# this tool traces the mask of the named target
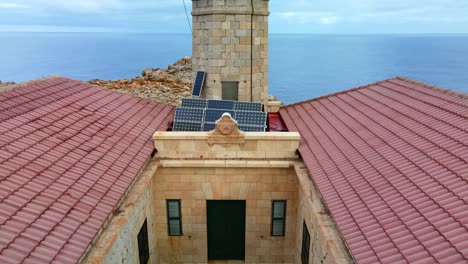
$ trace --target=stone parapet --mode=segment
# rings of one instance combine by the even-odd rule
[[[224,142],[221,138],[219,142],[210,142],[210,134],[207,132],[156,132],[153,136],[158,153],[157,154],[160,159],[173,159],[177,160],[194,159],[255,159],[280,160],[297,159],[298,156],[296,152],[299,145],[300,135],[296,132],[247,132],[243,133],[243,140],[238,142],[230,142],[228,136]]]
[[[268,101],[266,104],[267,112],[271,112],[275,113],[279,112],[280,109],[282,105],[282,102],[280,101]]]
[[[192,0],[193,11],[192,14],[193,16],[209,14],[248,14],[252,14],[252,4],[251,0],[234,0],[236,1],[228,0]],[[269,15],[268,5],[270,1],[260,0],[254,0],[253,4],[255,15]]]
[[[299,161],[293,166],[299,182],[299,191],[296,230],[296,244],[301,245],[302,241],[302,227],[303,221],[307,225],[311,238],[309,252],[309,263],[338,264],[343,264],[356,263],[351,254],[336,224],[329,211],[325,205],[321,196],[315,185],[312,181],[303,162]],[[300,259],[302,247],[298,246],[296,249],[296,259]]]

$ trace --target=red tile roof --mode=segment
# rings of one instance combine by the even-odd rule
[[[319,189],[354,257],[360,263],[468,263],[468,96],[447,94],[442,90],[420,83],[400,77],[285,107],[279,111],[290,131],[299,131],[302,137],[299,150],[311,176]]]
[[[151,136],[157,130],[165,130],[173,114],[173,107],[106,90],[89,84],[58,77],[53,77],[24,84],[17,88],[0,93],[0,263],[76,263],[83,254],[95,235],[152,153],[154,148]]]

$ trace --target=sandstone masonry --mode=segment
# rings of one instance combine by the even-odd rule
[[[223,99],[223,82],[238,82],[238,101],[254,101],[267,103],[268,95],[268,18],[269,12],[267,0],[253,0],[253,6],[251,0],[238,0],[234,1],[222,0],[193,0],[193,67],[195,71],[206,71],[207,75],[204,88],[202,92],[203,97],[211,99]]]

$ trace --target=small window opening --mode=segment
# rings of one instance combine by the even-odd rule
[[[168,226],[168,235],[171,236],[181,236],[182,234],[181,205],[181,201],[179,200],[167,200],[167,214],[168,220],[167,218]]]
[[[273,200],[272,203],[272,210],[271,231],[271,235],[274,236],[285,236],[286,211],[286,200]]]
[[[239,90],[238,85],[239,87],[239,82],[225,81],[223,81],[222,84],[222,99],[225,100],[229,100],[238,101],[238,94]]]

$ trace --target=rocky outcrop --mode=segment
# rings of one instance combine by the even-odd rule
[[[88,82],[108,89],[130,94],[140,97],[149,99],[163,103],[175,105],[179,105],[179,99],[185,97],[190,97],[191,95],[192,83],[195,76],[192,70],[192,61],[190,57],[185,57],[171,65],[169,65],[167,69],[153,68],[148,68],[142,71],[142,75],[131,79],[111,80],[101,80],[97,79],[91,80]]]
[[[0,91],[4,88],[8,86],[13,85],[16,83],[14,82],[4,82],[0,81]]]

